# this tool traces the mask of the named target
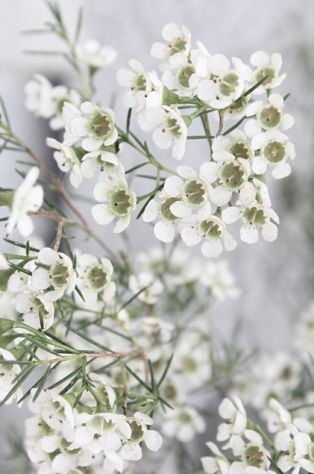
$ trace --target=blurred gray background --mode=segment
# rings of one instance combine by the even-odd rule
[[[314,152],[314,0],[240,0],[164,0],[154,1],[132,0],[60,0],[66,20],[73,25],[78,5],[85,5],[83,38],[97,38],[100,42],[115,47],[119,54],[115,64],[97,76],[98,98],[104,105],[109,105],[118,89],[115,81],[116,71],[132,57],[139,59],[148,69],[158,67],[149,53],[151,43],[160,39],[160,32],[164,24],[171,21],[186,25],[192,32],[194,40],[201,40],[212,53],[223,53],[229,56],[239,56],[246,62],[255,50],[263,49],[270,53],[279,51],[284,57],[284,70],[289,75],[279,92],[291,92],[286,109],[295,116],[296,125],[289,133],[296,145],[297,153],[292,176],[282,181],[273,183],[272,190],[273,205],[282,218],[278,240],[272,244],[261,242],[252,246],[241,244],[233,254],[224,256],[229,262],[238,284],[243,291],[240,301],[215,306],[210,319],[219,322],[221,328],[230,326],[237,316],[245,320],[245,344],[256,345],[271,350],[290,346],[294,320],[313,298],[314,266]],[[0,93],[5,99],[14,127],[44,159],[52,159],[44,144],[44,139],[49,133],[46,123],[35,119],[25,111],[23,86],[33,73],[39,72],[58,82],[63,80],[74,86],[74,80],[63,60],[23,55],[23,49],[48,49],[56,44],[50,37],[31,37],[19,34],[21,30],[40,27],[48,15],[43,0],[1,0],[0,5],[0,17],[2,21],[0,32]],[[6,153],[0,157],[0,186],[7,187],[14,186],[19,180],[14,170],[15,155]],[[132,225],[128,234],[134,242],[134,249],[155,244],[151,228],[140,224],[140,232]],[[207,145],[194,142],[187,147],[187,156],[198,156],[197,161],[202,161]],[[115,98],[115,105],[120,123],[124,123],[125,113],[118,93]],[[16,410],[2,410],[0,414],[1,421],[6,418],[16,422]],[[98,227],[99,232],[110,242],[111,233],[108,227]],[[128,163],[135,163],[135,157],[130,154]],[[48,235],[50,230],[42,228]],[[89,213],[89,206],[83,208]]]

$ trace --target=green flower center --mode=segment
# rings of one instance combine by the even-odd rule
[[[178,139],[181,138],[182,134],[181,128],[179,123],[177,119],[173,117],[168,117],[166,120],[165,125],[165,129],[170,136],[171,137],[174,139]]]
[[[223,77],[219,85],[219,89],[220,93],[224,96],[229,96],[235,93],[236,90],[239,85],[239,78],[236,73],[230,72]]]
[[[196,361],[190,356],[188,355],[182,358],[182,366],[184,371],[190,373],[192,373],[196,371],[197,367]]]
[[[281,111],[279,110],[275,107],[271,105],[269,105],[264,107],[260,113],[260,116],[259,116],[262,127],[266,129],[271,128],[277,127],[279,125],[281,118]]]
[[[242,141],[238,141],[231,146],[230,151],[235,157],[236,158],[249,159],[250,157],[250,149],[247,143]]]
[[[112,134],[114,130],[114,123],[111,116],[107,113],[103,111],[97,111],[90,120],[88,124],[88,131],[97,139],[105,139],[109,138]]]
[[[111,211],[116,215],[120,217],[124,217],[128,215],[132,209],[133,202],[133,198],[131,194],[128,190],[123,188],[113,192],[112,193],[110,197],[110,203]]]
[[[232,190],[236,190],[240,188],[244,184],[246,180],[246,172],[244,168],[240,163],[236,162],[229,162],[224,165],[221,170],[220,175],[222,181],[226,188]]]
[[[94,416],[90,423],[91,429],[97,433],[98,433],[102,434],[105,430],[109,430],[113,428],[114,424],[110,421],[106,421],[103,417],[99,416]]]
[[[177,391],[174,385],[168,384],[163,389],[163,393],[164,397],[168,400],[176,400],[177,396]]]
[[[190,414],[188,412],[182,411],[179,415],[178,420],[183,424],[190,424],[192,420],[192,418]]]
[[[203,183],[200,181],[196,179],[192,179],[185,183],[184,188],[184,193],[187,200],[189,204],[196,206],[200,205],[201,204],[205,201],[206,194],[206,190]]]
[[[250,446],[245,449],[244,454],[245,463],[249,466],[255,467],[257,468],[262,466],[263,465],[264,457],[263,453],[258,446]]]
[[[229,113],[237,113],[241,112],[246,108],[248,101],[246,97],[240,97],[240,98],[233,102],[228,109],[229,111]]]
[[[220,239],[222,236],[222,228],[220,224],[216,221],[212,219],[209,218],[200,222],[199,227],[199,229],[203,237],[207,237],[211,239]]]
[[[133,85],[132,90],[139,91],[145,91],[147,86],[147,80],[144,74],[142,73],[140,73],[136,75],[133,81]]]
[[[272,141],[265,146],[264,151],[264,155],[267,160],[271,163],[275,164],[281,162],[285,157],[285,145],[280,142]]]
[[[92,288],[96,290],[100,290],[106,286],[108,280],[107,276],[107,272],[105,270],[102,266],[96,266],[98,265],[91,267],[88,271],[86,276],[89,283]]]
[[[175,39],[173,43],[169,45],[170,51],[170,56],[180,52],[185,51],[187,44],[187,42],[185,38],[183,37],[179,37]]]
[[[143,438],[144,433],[142,428],[141,425],[140,425],[134,421],[133,420],[130,424],[130,425],[132,432],[131,437],[132,441],[141,441]]]
[[[272,67],[268,66],[265,66],[258,69],[255,74],[256,81],[258,82],[262,81],[263,78],[267,78],[261,83],[265,86],[266,85],[270,85],[276,76],[276,72],[275,71]]]
[[[263,226],[266,222],[266,217],[264,212],[263,209],[261,209],[256,207],[252,207],[247,209],[243,212],[243,216],[246,221],[251,225],[256,226]]]
[[[179,199],[175,198],[169,198],[167,199],[161,203],[160,210],[160,212],[163,218],[168,221],[171,222],[173,222],[177,220],[179,218],[173,214],[170,208],[172,204],[179,201]]]
[[[64,262],[60,261],[58,261],[51,267],[50,274],[50,279],[51,285],[55,288],[62,288],[67,285],[68,280],[70,276],[69,268],[67,266]]]
[[[187,65],[181,69],[178,74],[177,79],[178,82],[182,87],[187,88],[190,86],[189,81],[191,77],[195,71],[194,67],[191,65]]]

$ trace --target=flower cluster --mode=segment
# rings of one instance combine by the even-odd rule
[[[221,473],[228,474],[247,474],[255,472],[262,474],[280,472],[292,472],[296,474],[302,469],[310,473],[314,473],[313,442],[313,434],[314,426],[307,419],[298,417],[294,418],[285,408],[274,399],[269,400],[268,407],[267,426],[271,436],[265,434],[259,426],[252,423],[248,418],[241,401],[236,396],[233,400],[225,399],[220,403],[219,414],[226,421],[218,427],[217,441],[221,443],[227,443],[222,446],[222,451],[212,441],[207,444],[213,455],[201,458],[204,471],[209,474]],[[232,459],[224,454],[224,449],[232,452]]]
[[[129,461],[139,460],[142,456],[142,444],[152,451],[157,451],[161,447],[162,439],[159,433],[151,428],[153,420],[145,414],[137,412],[131,416],[127,416],[113,412],[116,399],[114,391],[109,387],[103,387],[104,398],[108,401],[108,411],[96,411],[91,409],[87,412],[73,407],[69,400],[70,397],[63,397],[52,391],[43,391],[36,401],[31,403],[30,408],[34,415],[26,421],[26,448],[31,461],[38,465],[38,474],[44,473],[69,474],[75,472],[85,472],[85,468],[102,468],[104,472],[122,472]]]
[[[200,41],[193,50],[189,29],[173,24],[167,24],[161,33],[165,42],[152,45],[151,54],[162,61],[160,67],[162,75],[160,80],[155,72],[147,73],[138,61],[130,60],[130,69],[121,69],[118,74],[118,82],[127,89],[123,100],[127,107],[135,108],[139,124],[143,130],[153,130],[153,140],[160,149],[172,148],[172,158],[180,159],[184,157],[188,134],[188,129],[196,117],[201,117],[210,148],[211,161],[202,163],[198,174],[193,167],[180,166],[174,175],[166,178],[162,191],[148,204],[143,215],[144,222],[155,222],[154,229],[155,236],[163,242],[171,242],[178,231],[187,247],[202,243],[202,252],[205,256],[216,257],[224,248],[229,251],[235,249],[236,241],[227,230],[227,225],[241,221],[240,237],[244,242],[253,243],[258,241],[259,231],[265,240],[272,241],[277,237],[279,218],[272,208],[265,181],[268,168],[274,178],[280,179],[290,174],[291,168],[289,161],[295,157],[295,148],[284,133],[294,124],[292,116],[284,112],[284,98],[274,91],[284,80],[286,74],[281,74],[282,59],[278,53],[269,57],[264,51],[256,52],[251,56],[250,65],[246,65],[238,58],[229,59],[223,55],[209,53]],[[208,117],[213,117],[214,124],[218,123],[218,131],[214,135],[209,126]],[[196,108],[192,114],[186,115],[186,106]],[[224,124],[229,121],[231,125],[224,131]],[[244,129],[239,129],[244,122]]]

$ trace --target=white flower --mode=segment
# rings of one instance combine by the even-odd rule
[[[167,413],[165,418],[162,423],[162,430],[164,434],[168,437],[177,439],[181,442],[188,442],[192,440],[197,433],[201,433],[205,431],[205,424],[204,420],[201,416],[195,409],[191,407],[186,406],[184,407],[180,407]]]
[[[232,251],[237,245],[236,241],[226,229],[224,222],[217,216],[213,215],[210,203],[208,203],[199,210],[197,214],[185,219],[182,223],[180,230],[181,237],[184,243],[188,246],[194,246],[203,240],[204,240],[201,247],[202,254],[207,257],[211,257],[215,258],[219,256],[223,249],[223,245],[227,251]]]
[[[52,90],[53,88],[50,82],[43,76],[39,74],[36,74],[33,80],[29,81],[25,86],[25,103],[26,107],[29,111],[34,112],[36,116],[45,118],[49,118],[53,115],[55,108],[52,98]]]
[[[228,441],[227,447],[231,446],[240,439],[245,430],[247,426],[247,416],[245,410],[241,401],[238,397],[234,396],[232,400],[227,398],[223,399],[219,406],[219,415],[226,421],[218,426],[217,439],[219,441]]]
[[[69,294],[73,292],[76,282],[76,278],[72,263],[69,257],[61,252],[57,252],[47,247],[42,249],[41,249],[35,262],[36,267],[31,276],[31,285],[34,290],[43,291],[47,300],[51,301],[55,301],[60,298],[66,293]]]
[[[150,428],[154,421],[147,415],[143,413],[137,412],[132,417],[127,419],[131,429],[131,435],[119,452],[123,459],[127,461],[135,461],[141,459],[142,453],[141,443],[143,442],[149,450],[155,452],[159,450],[162,444],[162,437],[158,432]]]
[[[47,138],[46,142],[48,146],[56,150],[53,155],[55,159],[60,170],[66,173],[70,172],[69,178],[72,185],[76,188],[81,184],[83,177],[82,179],[81,163],[76,149],[72,147],[63,144],[52,138]]]
[[[152,45],[151,50],[151,54],[152,56],[165,62],[165,63],[161,65],[162,68],[177,67],[184,63],[190,52],[191,42],[191,32],[184,26],[179,26],[173,23],[169,23],[163,27],[162,36],[166,43],[157,42]]]
[[[127,89],[124,95],[123,100],[126,107],[131,108],[138,106],[138,108],[145,106],[149,94],[152,90],[152,83],[149,74],[146,73],[142,65],[136,59],[131,59],[129,62],[130,69],[122,68],[118,71],[117,80],[119,84]]]
[[[292,419],[291,415],[276,399],[272,398],[269,402],[267,410],[265,414],[267,419],[267,423],[268,429],[271,433],[276,433],[284,431],[290,428],[291,422],[292,424]]]
[[[116,180],[113,177],[113,182],[109,184],[106,176],[94,186],[94,196],[97,201],[103,203],[95,205],[92,209],[92,214],[96,222],[101,225],[107,225],[115,219],[116,221],[112,232],[118,233],[123,232],[128,226],[130,224],[132,213],[136,206],[137,201],[135,193],[129,190],[128,185],[122,174],[117,171]]]
[[[240,438],[237,439],[237,444],[236,449],[234,449],[234,454],[238,456],[241,455],[243,461],[236,461],[231,464],[230,470],[230,474],[251,474],[255,473],[264,474],[270,473],[274,474],[273,471],[269,470],[270,464],[270,453],[263,447],[263,439],[256,431],[250,430],[245,430],[245,436],[248,440],[247,444]]]
[[[105,150],[99,150],[91,152],[84,154],[82,159],[81,172],[84,178],[92,178],[97,172],[101,172],[112,171],[116,167],[116,172],[121,172],[121,167],[118,160],[116,156],[113,152]]]
[[[203,163],[200,168],[199,177],[194,169],[188,166],[181,166],[177,167],[177,174],[166,178],[163,188],[167,195],[178,200],[171,205],[171,210],[174,215],[181,218],[190,215],[193,209],[200,207],[206,203],[208,199],[209,185],[211,176],[208,170],[210,163]]]
[[[93,255],[89,254],[82,254],[77,257],[77,272],[78,274],[77,285],[84,297],[84,306],[91,307],[96,303],[98,296],[107,303],[112,302],[115,293],[116,287],[112,281],[113,267],[109,259],[103,258],[99,259]],[[76,295],[75,296],[79,304],[82,303],[81,297]]]
[[[20,374],[21,370],[19,364],[7,364],[3,361],[15,361],[16,359],[12,352],[5,349],[0,348],[0,402],[3,401],[13,387],[15,382],[16,377]],[[14,395],[7,400],[6,404],[11,404],[14,398],[18,400],[22,395],[22,391],[19,387],[14,393]]]
[[[244,65],[240,59],[236,58],[232,58],[233,65],[231,66],[229,59],[225,56],[221,54],[210,55],[204,46],[198,42],[199,51],[193,54],[196,56],[194,61],[195,71],[190,80],[190,86],[195,87],[195,91],[198,98],[212,107],[216,109],[223,109],[231,105],[231,103],[240,97],[244,89],[245,80],[250,79],[250,71]]]
[[[80,59],[87,64],[92,67],[97,69],[102,67],[108,66],[114,62],[117,56],[116,50],[109,46],[102,46],[95,40],[91,39],[86,41],[82,46],[77,47],[77,53]]]
[[[296,455],[296,443],[294,437],[288,430],[279,432],[276,436],[274,445],[277,451],[281,453],[277,462],[277,465],[280,470],[285,473],[293,469],[292,474],[298,474],[302,466],[298,459]]]
[[[214,139],[212,143],[213,155],[213,160],[220,162],[226,162],[231,161],[237,158],[241,158],[244,160],[251,160],[254,155],[253,150],[246,135],[241,131],[237,129],[232,132],[227,136],[222,135]]]
[[[229,474],[230,465],[228,461],[215,444],[211,442],[208,442],[207,445],[211,451],[215,456],[209,456],[201,458],[201,461],[203,469],[207,474]]]
[[[281,127],[283,131],[290,129],[294,124],[294,120],[293,115],[283,112],[284,106],[284,100],[282,96],[276,93],[277,94],[272,94],[268,97],[268,101],[265,105],[262,100],[255,102],[248,107],[247,111],[247,115],[256,114],[256,119],[253,118],[247,121],[244,128],[246,133],[249,137],[253,137],[263,131],[267,131],[277,129]]]
[[[83,149],[89,152],[97,150],[103,146],[109,146],[116,142],[118,134],[115,124],[115,117],[113,111],[107,108],[102,108],[90,102],[83,102],[79,109],[68,102],[64,104],[63,115],[65,122],[65,127],[64,144],[70,146],[80,143]]]
[[[26,108],[35,114],[36,116],[51,119],[49,123],[51,128],[55,131],[64,127],[64,122],[62,116],[62,110],[65,102],[69,102],[75,105],[79,105],[81,101],[79,93],[73,89],[69,90],[64,85],[53,87],[49,81],[43,76],[39,74],[36,74],[33,79],[26,84],[25,89],[25,93],[26,97],[25,102]]]
[[[30,212],[35,212],[39,210],[43,202],[43,197],[44,195],[42,186],[35,184],[39,176],[39,168],[34,167],[30,169],[23,181],[18,187],[14,193],[12,202],[10,215],[7,223],[6,230],[9,235],[16,226],[22,236],[27,237],[33,232],[33,224],[31,219],[28,214]]]
[[[254,71],[254,76],[256,83],[260,82],[264,77],[265,79],[262,83],[254,92],[256,94],[260,94],[267,90],[277,87],[282,83],[286,76],[286,74],[280,74],[280,70],[282,66],[282,56],[278,53],[272,54],[270,57],[265,51],[258,51],[253,53],[250,59],[250,63],[256,68]]]
[[[187,97],[191,97],[194,95],[194,91],[195,87],[191,87],[190,82],[191,78],[195,72],[195,66],[190,62],[186,62],[177,69],[166,70],[162,76],[162,81],[166,88],[180,96]]]
[[[135,294],[139,293],[137,298],[141,301],[147,304],[152,305],[157,303],[159,297],[163,290],[163,285],[153,274],[145,272],[140,273],[135,275],[131,275],[129,281],[129,286],[131,291]]]
[[[259,134],[254,137],[252,141],[252,145],[255,150],[261,152],[256,156],[255,156],[252,162],[252,169],[255,174],[264,174],[266,171],[268,166],[272,167],[272,176],[276,179],[280,179],[288,176],[291,172],[291,165],[286,161],[295,158],[295,146],[289,141],[287,136],[277,131],[270,131],[268,132]]]
[[[187,138],[187,127],[183,119],[178,111],[168,106],[165,105],[161,107],[151,107],[147,109],[146,114],[147,119],[152,128],[156,127],[153,133],[153,140],[158,147],[162,149],[172,148],[171,155],[174,159],[179,160],[183,158],[185,151],[185,146]]]
[[[230,207],[225,209],[222,213],[222,218],[224,222],[229,224],[235,222],[240,218],[242,219],[242,225],[240,231],[241,240],[247,243],[252,244],[258,241],[259,237],[259,230],[264,240],[271,242],[277,239],[278,231],[276,224],[279,224],[279,218],[273,209],[264,207],[257,203],[252,203],[249,207],[242,209],[242,210],[236,207]]]
[[[215,262],[211,261],[202,268],[200,275],[200,280],[201,284],[209,288],[214,297],[218,299],[223,299],[226,297],[233,298],[237,298],[239,295],[239,289],[235,286],[234,282],[234,278],[229,269],[227,262],[223,261]]]
[[[314,444],[312,439],[310,435],[306,433],[298,433],[294,436],[295,448],[295,453],[294,460],[298,462],[301,467],[308,473],[314,473]]]
[[[50,328],[53,324],[54,320],[54,304],[50,301],[46,300],[45,295],[37,292],[29,291],[25,291],[17,296],[16,301],[15,307],[17,312],[23,314],[23,321],[30,326],[36,329],[40,330],[45,331]]]

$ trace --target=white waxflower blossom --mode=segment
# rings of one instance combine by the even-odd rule
[[[117,78],[118,83],[123,87],[127,88],[126,92],[124,93],[123,100],[125,106],[129,108],[137,107],[140,108],[144,107],[147,101],[148,96],[152,91],[152,84],[150,76],[148,73],[146,73],[141,63],[134,59],[131,59],[129,62],[130,69],[122,68],[118,71]]]
[[[232,65],[227,57],[221,54],[210,55],[204,46],[198,42],[199,51],[194,62],[195,66],[195,72],[191,77],[190,82],[190,86],[195,87],[195,92],[198,98],[212,107],[216,109],[223,109],[231,105],[233,101],[237,100],[241,95],[244,89],[245,81],[250,79],[250,71],[248,67],[244,65],[240,59],[236,58],[232,58]]]
[[[33,231],[33,223],[28,213],[35,212],[39,210],[43,202],[44,193],[41,185],[37,185],[35,184],[39,176],[39,168],[33,166],[29,171],[21,184],[17,188],[14,193],[12,202],[10,215],[7,223],[6,230],[9,235],[14,229],[16,227],[21,235],[25,237],[29,236]]]
[[[64,144],[70,146],[80,143],[81,147],[88,152],[99,150],[103,146],[107,147],[115,143],[118,137],[118,132],[115,125],[115,117],[113,111],[107,108],[102,108],[90,102],[83,102],[79,108],[67,102],[63,108],[63,115],[65,122],[65,127]]]
[[[47,138],[46,142],[49,147],[56,150],[53,155],[56,162],[60,170],[65,173],[70,173],[69,179],[73,187],[77,188],[81,183],[83,178],[81,168],[80,154],[80,150],[63,144],[52,138]]]
[[[131,291],[135,294],[139,293],[137,297],[140,301],[150,305],[156,304],[163,290],[163,285],[160,280],[156,279],[154,275],[150,273],[146,272],[142,272],[135,275],[131,275],[129,279],[129,287]]]
[[[109,65],[113,63],[117,57],[117,53],[115,49],[109,46],[102,46],[95,40],[89,39],[82,45],[77,47],[77,54],[80,59],[88,65],[93,68],[99,69]]]
[[[177,175],[170,176],[165,181],[163,188],[167,195],[177,200],[171,205],[171,211],[176,217],[183,218],[191,214],[193,209],[198,208],[205,204],[208,200],[209,186],[208,184],[211,180],[210,163],[203,163],[200,167],[199,176],[191,166],[181,166],[177,167]]]
[[[299,474],[302,467],[300,462],[296,454],[296,444],[295,439],[293,435],[290,431],[286,430],[281,432],[276,435],[274,445],[276,450],[281,453],[277,462],[278,468],[284,473],[288,472],[292,470],[292,474]],[[295,428],[295,434],[298,432]],[[302,454],[300,457],[303,458]]]
[[[142,450],[141,443],[143,442],[150,451],[155,452],[159,450],[162,444],[162,438],[159,432],[150,428],[154,422],[152,418],[145,414],[137,411],[132,417],[127,419],[131,429],[131,434],[128,440],[124,444],[119,452],[123,459],[127,461],[135,461],[141,459],[142,455]]]
[[[227,447],[233,447],[234,444],[237,443],[243,434],[247,427],[247,417],[246,412],[241,401],[238,397],[234,396],[232,400],[227,398],[223,399],[219,406],[219,415],[226,421],[218,426],[217,439],[219,441],[227,441]]]
[[[269,354],[265,353],[260,357],[256,359],[251,369],[246,372],[246,380],[248,385],[246,391],[246,397],[258,410],[267,408],[270,398],[276,398],[280,403],[290,398],[291,392],[297,388],[300,382],[301,366],[301,361],[287,353],[281,351]],[[263,373],[263,379],[259,378],[261,373]]]
[[[179,68],[167,70],[162,74],[162,81],[168,90],[175,92],[178,96],[187,97],[192,97],[195,91],[195,87],[191,86],[190,81],[196,71],[195,67],[193,62],[187,61],[186,63],[182,64]]]
[[[174,410],[168,412],[163,420],[162,425],[162,430],[165,435],[170,438],[175,438],[182,442],[189,442],[194,438],[196,434],[201,433],[205,431],[205,424],[204,420],[198,412],[194,408],[187,406],[182,406],[184,407],[179,407]]]
[[[179,26],[173,23],[169,23],[163,27],[162,36],[166,43],[158,42],[154,43],[151,48],[151,55],[154,57],[163,61],[161,68],[163,69],[171,67],[177,67],[184,64],[190,52],[191,44],[191,32],[184,26]]]
[[[294,124],[294,119],[292,115],[283,111],[284,107],[284,98],[278,93],[269,95],[266,105],[263,101],[256,101],[247,108],[247,115],[256,114],[256,118],[253,118],[247,121],[244,128],[245,132],[249,137],[253,137],[261,132],[279,129],[280,126],[283,131],[289,130]]]
[[[250,63],[255,69],[253,73],[256,83],[260,82],[261,80],[265,78],[261,85],[253,92],[256,94],[262,94],[265,90],[270,90],[274,88],[279,86],[283,82],[286,77],[286,74],[279,74],[282,66],[282,58],[279,53],[275,53],[270,56],[264,51],[258,51],[253,53],[250,59]]]
[[[96,222],[101,225],[106,225],[114,220],[116,221],[112,232],[118,233],[122,232],[127,228],[131,221],[132,213],[136,206],[137,200],[135,193],[130,190],[124,176],[124,171],[118,168],[108,175],[103,173],[100,177],[100,181],[94,186],[94,196],[97,201],[101,203],[96,205],[92,208],[92,214]]]
[[[112,264],[109,259],[105,258],[99,259],[93,255],[89,254],[82,254],[77,256],[77,264],[76,268],[78,277],[77,278],[77,285],[84,297],[84,306],[91,307],[96,303],[98,298],[107,303],[111,303],[115,295],[116,285],[112,280],[113,268]],[[80,295],[74,295],[78,303],[82,302]]]
[[[190,332],[185,334],[179,341],[176,348],[173,364],[174,367],[179,373],[188,378],[190,387],[198,387],[209,381],[211,376],[210,349],[208,338],[203,339],[202,334],[197,331],[193,331],[192,327]]]
[[[235,159],[241,158],[244,160],[250,160],[254,157],[254,152],[250,142],[247,136],[241,130],[237,129],[232,132],[227,136],[219,136],[214,139],[212,143],[213,155],[213,160],[217,162],[227,162],[232,161]]]
[[[153,139],[156,145],[163,150],[171,148],[171,157],[177,160],[181,160],[184,156],[187,137],[187,127],[185,122],[178,110],[165,105],[160,107],[149,107],[146,112],[146,117],[151,128],[155,128],[153,135]]]
[[[83,177],[88,179],[94,177],[96,173],[102,172],[111,171],[116,167],[116,171],[121,170],[119,162],[117,156],[113,152],[104,150],[98,150],[96,151],[85,153],[82,159],[81,168],[81,172]]]
[[[180,231],[181,237],[184,243],[188,246],[195,246],[203,240],[201,247],[201,251],[204,256],[214,258],[218,257],[224,248],[228,251],[233,251],[237,244],[235,240],[227,230],[223,220],[212,214],[212,207],[208,201],[197,213],[197,214],[184,219],[181,226]]]
[[[268,166],[272,168],[272,176],[276,179],[281,179],[287,176],[291,173],[291,165],[287,162],[290,158],[292,161],[295,157],[295,146],[289,141],[287,136],[277,131],[270,131],[268,132],[256,135],[252,140],[252,146],[254,150],[259,151],[259,155],[255,156],[252,162],[252,169],[255,174],[264,174],[266,171]]]
[[[172,242],[175,236],[176,226],[180,221],[182,219],[178,217],[172,212],[172,205],[180,200],[169,195],[166,188],[161,191],[156,197],[149,202],[144,211],[142,217],[144,222],[152,222],[157,221],[154,225],[154,233],[157,239],[167,243]]]
[[[271,242],[277,239],[278,232],[278,228],[276,224],[279,224],[279,218],[277,214],[273,209],[262,206],[256,202],[251,204],[250,206],[243,209],[232,206],[222,211],[222,218],[225,223],[230,224],[240,219],[242,220],[242,223],[240,233],[241,240],[247,243],[252,244],[258,241],[259,237],[259,230],[264,240]]]
[[[239,295],[239,289],[235,285],[234,277],[230,271],[226,261],[213,262],[213,261],[202,267],[200,274],[200,280],[201,284],[210,289],[213,296],[219,300],[226,298],[237,298]]]
[[[260,434],[252,430],[245,430],[245,436],[249,442],[245,442],[240,438],[237,439],[234,455],[241,456],[241,461],[234,461],[230,467],[230,474],[250,474],[254,472],[261,474],[276,474],[269,469],[271,464],[270,461],[270,454],[263,445],[263,440]]]
[[[6,364],[5,361],[14,361],[17,359],[12,352],[6,349],[0,348],[0,402],[3,401],[13,387],[15,382],[16,377],[20,374],[21,370],[19,364]],[[21,388],[18,388],[10,398],[6,402],[6,404],[10,404],[15,399],[20,399],[23,393]]]
[[[271,398],[269,401],[268,406],[265,413],[265,416],[267,420],[267,425],[269,432],[274,433],[278,433],[287,431],[291,428],[292,418],[291,414],[275,399]]]
[[[34,328],[40,330],[45,331],[49,329],[53,324],[54,320],[54,306],[52,302],[46,299],[44,294],[32,291],[25,291],[18,295],[16,299],[15,308],[18,313],[22,314],[22,318],[25,323]]]
[[[36,269],[33,270],[31,278],[31,287],[35,290],[44,292],[45,298],[49,301],[55,301],[60,298],[66,293],[69,294],[73,292],[76,284],[76,278],[71,259],[63,253],[55,251],[47,247],[41,249],[35,262]]]
[[[208,441],[207,445],[209,449],[210,449],[214,456],[208,456],[201,458],[202,467],[206,474],[229,474],[230,467],[229,462],[214,443]]]
[[[295,434],[294,438],[295,448],[295,454],[294,458],[298,463],[306,472],[310,473],[314,473],[314,445],[312,437],[308,433],[304,433],[300,432],[300,433]]]
[[[77,106],[81,103],[81,98],[78,92],[73,89],[69,90],[64,86],[62,85],[54,87],[45,77],[39,74],[36,74],[33,79],[26,84],[25,89],[25,93],[26,97],[25,102],[26,108],[37,116],[51,120],[49,122],[51,129],[58,130],[64,127],[64,121],[62,115],[63,106],[65,102],[69,102]]]

